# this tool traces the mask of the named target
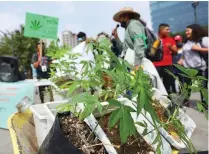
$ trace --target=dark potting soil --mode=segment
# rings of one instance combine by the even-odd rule
[[[113,145],[118,153],[119,154],[147,154],[152,151],[153,151],[151,146],[147,144],[147,143],[142,137],[138,135],[135,137],[129,137],[127,143],[121,145],[120,136],[119,127],[117,125],[113,128],[110,130],[108,127],[108,121],[110,114],[108,114],[103,117],[102,118],[101,122],[99,123],[102,128],[106,134],[110,141]]]
[[[104,147],[101,143],[98,138],[96,138],[94,134],[92,134],[92,132],[88,125],[83,121],[79,121],[77,117],[72,117],[69,115],[65,116],[59,118],[60,121],[61,129],[64,135],[68,140],[72,142],[74,146],[80,149],[86,154],[106,154],[105,151]],[[92,135],[90,135],[91,133]]]

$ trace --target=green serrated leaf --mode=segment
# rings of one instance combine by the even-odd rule
[[[161,145],[163,144],[159,143],[157,146],[156,150],[157,154],[161,154]]]
[[[78,87],[79,86],[79,82],[74,82],[74,83],[70,85],[68,91],[68,95],[72,94]]]
[[[201,92],[207,104],[208,104],[208,90],[206,89],[201,89]]]
[[[142,126],[140,127],[145,127],[146,128],[145,124],[141,122],[135,122],[135,124]]]
[[[203,108],[203,112],[204,114],[206,119],[208,120],[209,118],[208,111],[204,109]]]
[[[148,132],[148,130],[149,129],[145,128],[142,134],[142,136],[146,136]]]
[[[202,106],[201,102],[197,102],[197,107],[199,112],[200,111],[201,112],[202,111],[204,107]]]
[[[152,145],[157,144],[155,143],[159,142],[159,136],[158,134],[152,143]]]
[[[114,110],[111,114],[109,118],[108,125],[109,128],[111,128],[115,126],[118,121],[119,121],[122,116],[122,111],[119,109],[115,109],[117,110]]]
[[[195,80],[201,80],[208,81],[208,79],[202,76],[197,76],[196,75]]]
[[[124,114],[121,118],[120,123],[120,136],[122,144],[126,142],[129,134],[128,130],[128,126],[127,128],[126,125],[125,120],[126,122]]]
[[[120,92],[121,86],[118,84],[117,83],[115,93],[118,94]]]
[[[100,113],[102,113],[102,110],[103,106],[99,103],[97,103],[97,108]]]
[[[71,111],[72,107],[76,104],[66,103],[65,104],[59,105],[56,107],[56,110],[59,112],[64,112]]]
[[[111,106],[112,105],[116,106],[121,107],[122,104],[118,101],[114,99],[110,99],[112,100],[108,100],[108,102]]]
[[[124,105],[123,106],[124,110],[128,113],[132,112],[136,112],[135,111],[132,107]]]
[[[84,111],[80,114],[79,119],[82,120],[86,118],[91,115],[92,112],[94,111],[95,107],[93,104],[87,104],[84,109]]]
[[[165,72],[169,74],[170,75],[175,79],[178,77],[174,75],[171,71],[166,69]]]
[[[143,90],[145,89],[141,89],[139,99],[137,103],[137,115],[139,115],[140,114],[142,109],[144,106],[144,104],[146,104],[148,99],[145,91]]]
[[[178,68],[180,70],[187,75],[191,77],[195,77],[198,73],[198,71],[194,69],[189,69],[179,65],[175,64],[173,65]]]

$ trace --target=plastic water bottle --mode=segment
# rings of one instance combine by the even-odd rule
[[[16,107],[19,113],[21,113],[27,110],[30,106],[34,104],[35,103],[31,100],[32,99],[27,96],[25,96],[21,101],[21,102],[16,105]]]

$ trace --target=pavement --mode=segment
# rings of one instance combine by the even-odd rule
[[[192,107],[186,109],[186,113],[193,119],[196,124],[196,128],[193,134],[191,139],[197,151],[208,151],[208,122],[204,116],[203,113],[198,112],[196,108],[195,102],[198,100],[200,100],[200,95],[199,93],[195,93],[191,96],[190,100],[192,100]],[[0,154],[13,154],[13,150],[12,143],[10,137],[9,131],[5,129],[0,129]],[[185,152],[185,150],[181,150],[181,152]]]
[[[0,154],[13,154],[13,149],[10,137],[10,134],[8,130],[4,129],[0,129],[0,141],[1,139],[0,144]]]

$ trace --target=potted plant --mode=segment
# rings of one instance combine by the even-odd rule
[[[132,149],[136,149],[132,152],[148,152],[153,151],[157,153],[162,153],[162,143],[163,145],[162,137],[163,133],[162,129],[166,130],[169,132],[173,132],[174,136],[177,134],[179,138],[186,146],[191,153],[196,151],[185,131],[184,127],[179,119],[180,105],[174,108],[172,114],[171,114],[169,109],[164,106],[157,101],[152,100],[153,92],[151,82],[149,76],[145,74],[142,68],[136,71],[134,75],[130,73],[127,68],[134,69],[127,62],[115,56],[112,52],[110,46],[111,45],[108,39],[97,41],[91,39],[86,42],[89,49],[95,53],[95,61],[80,61],[83,65],[80,79],[74,80],[68,88],[69,89],[68,94],[72,94],[77,88],[82,88],[85,92],[73,96],[71,102],[59,107],[59,111],[69,110],[79,117],[80,120],[87,118],[93,114],[96,109],[100,114],[95,130],[100,125],[106,133],[118,153],[126,153]],[[143,137],[153,132],[153,131],[158,132],[152,143],[147,144]],[[129,100],[132,107],[126,105],[118,99],[121,95],[122,96]],[[110,112],[106,113],[110,109],[100,103],[106,101],[115,108]],[[142,115],[145,120],[143,121],[137,121],[132,117],[133,113],[135,113],[137,117]],[[195,73],[191,74],[191,70],[188,75],[195,80],[205,80],[200,77],[195,77]],[[184,84],[183,89],[183,95],[186,95],[189,88],[195,89],[193,87],[189,87]],[[79,112],[75,112],[75,108],[80,104],[83,104],[83,109]],[[143,128],[143,132],[139,134],[137,132],[137,125]],[[106,84],[107,80],[104,80],[104,73],[106,78],[111,79],[111,84]],[[148,131],[148,123],[155,129]],[[110,68],[105,68],[105,63],[110,64]],[[71,72],[72,68],[65,68],[67,72]],[[126,91],[131,91],[132,95],[126,95]],[[177,66],[180,69],[188,73],[188,70],[183,70],[184,68]],[[142,148],[142,141],[146,147]],[[180,100],[176,99],[174,103],[178,102]],[[152,145],[158,145],[153,149]],[[200,89],[206,93],[204,89]],[[171,131],[168,129],[172,129],[176,129]],[[114,140],[113,136],[117,138]],[[76,70],[74,70],[76,75]]]

